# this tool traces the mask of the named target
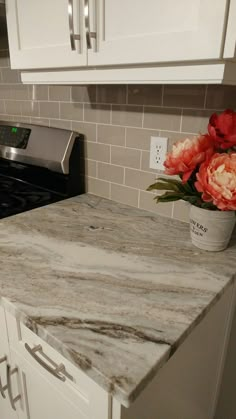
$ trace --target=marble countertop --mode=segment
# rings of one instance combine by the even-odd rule
[[[126,407],[132,402],[198,323],[234,279],[236,268],[236,234],[232,239],[230,247],[223,253],[208,253],[195,248],[190,241],[188,225],[91,195],[83,195],[5,219],[0,221],[0,295],[4,304],[9,304],[23,320],[25,324],[73,363],[83,369],[87,375],[112,394]]]

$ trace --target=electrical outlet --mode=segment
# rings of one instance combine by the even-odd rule
[[[150,168],[154,169],[163,170],[164,170],[164,168],[163,164],[165,160],[167,151],[168,138],[164,137],[151,137],[150,148]]]

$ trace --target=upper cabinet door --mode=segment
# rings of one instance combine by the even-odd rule
[[[61,68],[79,66],[83,66],[87,64],[87,54],[83,32],[84,20],[83,16],[84,10],[84,0],[7,0],[6,6],[9,43],[11,63],[11,67],[20,69]]]
[[[228,0],[106,0],[90,0],[90,30],[97,33],[97,41],[92,40],[92,48],[88,52],[88,65],[112,65],[153,63],[215,59],[221,58],[222,53],[228,4]]]

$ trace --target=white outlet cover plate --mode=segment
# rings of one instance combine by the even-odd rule
[[[165,168],[163,164],[166,158],[167,148],[168,142],[168,138],[164,137],[151,137],[150,148],[150,168],[153,169],[160,170],[164,170]]]

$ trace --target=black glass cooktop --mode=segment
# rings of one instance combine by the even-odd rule
[[[19,213],[35,208],[55,202],[63,198],[61,195],[46,189],[27,183],[23,181],[6,176],[0,174],[0,218],[2,218]]]

